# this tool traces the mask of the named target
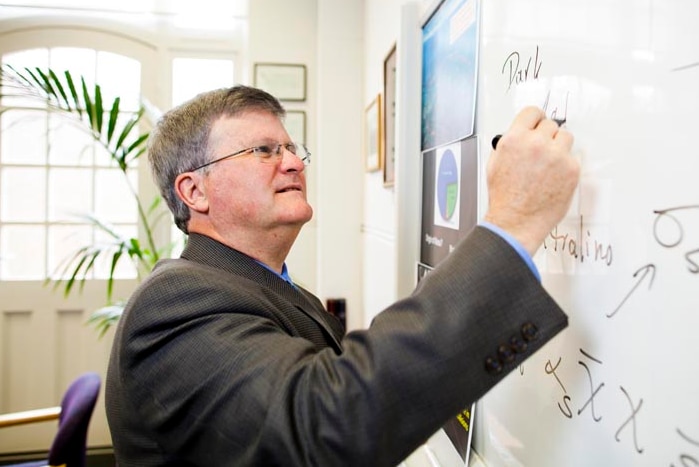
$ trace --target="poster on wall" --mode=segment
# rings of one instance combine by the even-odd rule
[[[422,73],[422,110],[421,147],[423,151],[473,135],[474,130],[478,53],[478,0],[444,0],[425,23],[422,29],[423,58]]]
[[[459,240],[465,237],[477,223],[478,163],[478,141],[475,136],[430,150],[423,153],[422,220],[420,261],[423,265],[434,267],[446,257],[455,247]]]

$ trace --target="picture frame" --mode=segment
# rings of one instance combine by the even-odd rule
[[[366,172],[374,172],[381,169],[383,160],[383,152],[382,143],[383,139],[382,100],[380,92],[365,109],[364,136],[364,163]]]
[[[384,60],[383,68],[384,84],[384,109],[383,113],[384,129],[384,135],[383,144],[384,148],[383,173],[383,183],[385,187],[393,186],[395,182],[396,135],[395,131],[396,127],[396,93],[397,71],[397,44],[394,44]]]
[[[302,64],[262,63],[255,63],[254,68],[254,86],[268,92],[281,101],[293,101],[302,102],[306,100],[306,65]]]
[[[287,110],[284,123],[287,131],[292,140],[292,141],[306,145],[306,112],[302,110]]]

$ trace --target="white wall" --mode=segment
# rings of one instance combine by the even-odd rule
[[[363,31],[361,27],[363,15],[363,2],[354,1],[318,0],[319,24],[317,40],[319,85],[318,90],[318,151],[320,160],[318,178],[318,281],[318,291],[321,297],[343,297],[347,299],[347,325],[350,330],[362,326],[361,253],[360,221],[361,217],[361,176],[362,172],[361,151],[361,123],[362,107],[361,92]]]
[[[364,201],[364,210],[362,220],[362,238],[364,250],[363,284],[364,294],[364,325],[368,325],[376,314],[396,299],[395,264],[396,260],[395,197],[395,186],[387,188],[383,187],[383,172],[364,173],[363,179]],[[364,75],[363,79],[365,88],[362,101],[366,107],[379,93],[383,93],[383,62],[397,40],[400,23],[400,4],[405,2],[400,0],[367,0],[364,21],[365,40],[363,57]]]

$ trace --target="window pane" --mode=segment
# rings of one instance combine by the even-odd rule
[[[137,219],[137,212],[136,203],[127,183],[124,175],[119,169],[98,169],[95,175],[95,211],[99,218],[114,223],[135,223]],[[137,177],[135,171],[131,171],[129,175],[130,183],[135,187],[137,183]]]
[[[0,114],[0,244],[0,273],[4,279],[42,280],[81,247],[93,245],[97,237],[113,246],[115,240],[83,217],[93,213],[129,238],[136,237],[138,217],[137,204],[124,175],[106,149],[81,127],[59,112],[49,113],[35,103],[36,110],[9,108]],[[21,69],[27,66],[53,69],[62,79],[63,70],[70,70],[81,95],[79,77],[84,76],[89,90],[92,95],[95,79],[100,83],[104,108],[103,129],[106,133],[113,97],[120,96],[120,113],[115,132],[116,138],[140,106],[141,66],[137,60],[107,52],[71,47],[59,47],[48,49],[36,49],[2,56],[3,63],[8,62]],[[135,278],[136,270],[126,257],[125,262],[115,273],[118,278]],[[111,252],[96,267],[99,271],[98,277],[105,278],[109,273],[111,258]],[[129,161],[131,183],[137,188],[137,162]],[[124,142],[128,145],[139,137],[140,129],[134,129],[132,135]],[[26,99],[2,102],[29,107]]]
[[[85,130],[83,126],[79,126],[74,120],[61,113],[52,113],[49,117],[50,132],[49,135],[49,163],[53,165],[79,165],[92,166],[93,144],[93,139]]]
[[[0,143],[0,162],[7,164],[27,164],[32,165],[45,164],[47,151],[47,125],[45,112],[25,110],[8,110],[0,115],[0,130],[1,134]]]
[[[51,225],[48,230],[48,273],[53,279],[57,279],[65,266],[65,262],[71,258],[76,251],[85,246],[92,244],[92,227],[85,225]],[[72,270],[60,277],[64,279],[70,277]],[[56,269],[60,267],[60,271]]]
[[[85,78],[89,90],[94,86],[96,57],[96,53],[94,49],[62,47],[51,48],[50,67],[61,76],[65,70],[69,70],[74,80],[76,80],[75,84],[79,92],[81,87],[80,80],[81,75]]]
[[[0,261],[0,277],[4,280],[39,280],[45,277],[44,263],[45,253],[45,232],[43,226],[5,226],[0,228],[0,233],[2,257]]]
[[[88,169],[51,168],[49,172],[49,221],[70,221],[75,222],[84,218],[84,215],[92,212],[92,171]]]
[[[173,86],[172,105],[174,106],[184,102],[201,92],[223,87],[228,87],[234,85],[234,66],[231,60],[210,59],[176,58],[173,61]]]
[[[44,69],[48,66],[48,49],[44,48],[40,49],[30,49],[14,53],[3,55],[2,62],[10,65],[25,76],[26,74],[25,68],[35,69],[37,67]],[[43,101],[31,98],[13,97],[3,97],[1,101],[4,106],[36,107],[45,108]],[[13,93],[4,90],[3,94],[7,93],[11,96]]]
[[[6,222],[44,222],[46,213],[45,205],[46,193],[46,168],[20,168],[4,167],[2,171],[0,199],[1,205],[0,209],[1,221]]]
[[[95,162],[95,166],[112,167],[117,167],[117,162],[113,158],[109,151],[101,144],[96,144],[93,146],[94,152]]]
[[[111,109],[112,104],[116,96],[120,96],[120,110],[136,112],[140,105],[140,80],[141,70],[140,63],[132,58],[107,52],[98,52],[97,57],[97,81],[101,87],[105,109]]]

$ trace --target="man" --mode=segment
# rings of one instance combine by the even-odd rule
[[[534,107],[520,112],[488,161],[489,208],[484,220],[419,286],[414,294],[379,313],[369,329],[344,334],[340,324],[313,295],[290,281],[284,260],[302,226],[311,219],[312,209],[307,202],[304,169],[309,157],[303,146],[292,144],[282,124],[284,112],[278,101],[263,91],[242,86],[205,93],[165,115],[151,136],[149,155],[155,178],[178,226],[190,236],[181,258],[161,262],[131,298],[118,327],[107,379],[106,406],[118,464],[122,467],[168,465],[395,466],[454,415],[480,397],[567,324],[567,318],[541,286],[530,259],[547,234],[565,214],[579,177],[579,164],[569,155],[573,137]]]

